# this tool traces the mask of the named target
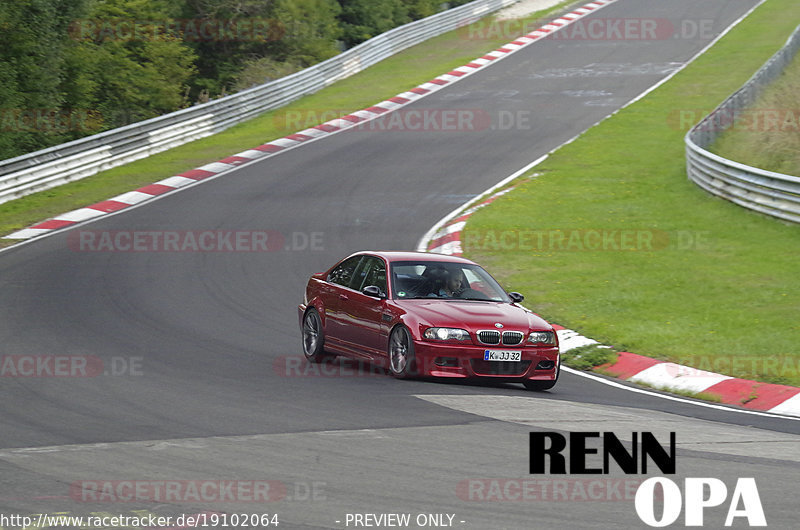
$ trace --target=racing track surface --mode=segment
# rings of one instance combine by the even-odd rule
[[[553,393],[527,394],[521,387],[398,381],[384,376],[290,377],[277,368],[284,356],[301,356],[296,310],[307,277],[350,252],[366,248],[411,249],[426,230],[450,210],[603,118],[674,70],[757,2],[753,0],[621,0],[589,17],[713,20],[714,34],[706,38],[647,41],[543,40],[405,109],[481,109],[496,119],[500,112],[528,111],[533,127],[491,128],[476,132],[347,131],[239,169],[223,177],[83,227],[90,230],[277,230],[284,234],[322,232],[322,250],[260,253],[94,253],[69,250],[66,232],[0,253],[0,340],[3,355],[93,355],[105,360],[141,358],[142,375],[88,378],[4,378],[0,387],[0,513],[120,511],[146,509],[166,513],[188,513],[207,509],[246,512],[278,511],[285,528],[341,527],[345,512],[450,512],[464,528],[519,528],[561,524],[573,528],[605,526],[641,527],[630,502],[479,503],[457,497],[457,484],[478,477],[527,478],[529,430],[613,430],[623,438],[635,430],[678,431],[680,476],[714,476],[730,482],[741,476],[756,476],[770,527],[790,527],[794,519],[794,494],[782,485],[797,480],[800,422],[714,410],[630,393],[566,373]],[[279,480],[301,489],[312,481],[324,482],[324,493],[315,500],[286,500],[267,507],[242,504],[100,504],[76,502],[68,497],[69,484],[81,479],[211,479]],[[720,527],[725,509],[714,512]]]

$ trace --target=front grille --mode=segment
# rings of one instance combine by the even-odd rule
[[[481,359],[470,359],[472,369],[476,374],[491,375],[501,375],[516,376],[523,375],[528,369],[531,363],[530,359],[517,362],[489,361],[485,361]]]
[[[499,331],[489,330],[485,330],[481,331],[478,331],[477,335],[480,342],[484,344],[491,344],[489,345],[499,344],[500,342],[501,335]]]
[[[503,345],[507,345],[511,346],[520,344],[524,337],[524,333],[517,331],[503,331],[502,341]]]
[[[479,342],[490,345],[496,345],[501,343],[501,332],[493,330],[479,330],[477,334]],[[524,339],[524,333],[519,331],[502,331],[502,344],[508,346],[519,345]]]

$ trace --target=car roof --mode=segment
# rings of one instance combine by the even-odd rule
[[[473,264],[473,262],[465,258],[460,257],[434,253],[422,252],[394,251],[373,251],[365,250],[353,254],[353,255],[364,254],[369,254],[378,256],[384,258],[387,262],[410,261],[418,261],[422,260],[455,263]]]

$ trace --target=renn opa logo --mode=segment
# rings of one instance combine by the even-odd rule
[[[530,474],[609,474],[612,459],[624,474],[648,474],[648,462],[652,462],[664,475],[675,475],[677,466],[675,446],[676,434],[671,432],[667,449],[662,445],[651,432],[632,433],[629,452],[624,443],[612,432],[572,432],[567,435],[557,432],[530,432]],[[685,526],[703,526],[705,510],[723,505],[728,498],[728,488],[722,480],[706,477],[702,478],[686,477],[683,482],[683,489],[674,481],[665,477],[650,477],[638,487],[634,502],[637,515],[647,525],[653,527],[666,527],[676,522],[683,511]],[[727,512],[724,519],[724,527],[730,527],[737,518],[745,519],[749,526],[768,526],[754,478],[738,478],[731,494]],[[659,518],[656,508],[656,499],[663,499],[663,507]],[[569,447],[569,456],[561,454]]]

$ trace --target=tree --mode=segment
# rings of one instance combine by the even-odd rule
[[[85,11],[85,0],[15,0],[0,3],[0,158],[8,158],[51,143],[70,139],[69,130],[60,125],[57,116],[65,105],[69,106],[60,88],[65,60],[65,48],[68,43],[67,32],[70,21]]]
[[[442,10],[444,4],[439,0],[402,0],[408,12],[409,17],[414,20],[416,20],[430,16]]]
[[[337,47],[337,40],[340,34],[337,17],[342,10],[335,0],[275,0],[271,12],[280,36],[273,43],[270,56],[282,61],[291,60],[307,66],[336,55],[340,51]]]
[[[339,0],[342,9],[339,19],[342,30],[344,43],[350,47],[412,20],[408,17],[408,10],[403,0]]]
[[[98,110],[103,117],[106,129],[171,112],[185,105],[188,83],[195,72],[194,62],[196,58],[190,47],[183,43],[180,28],[171,15],[176,11],[170,2],[134,0],[103,0],[94,4],[88,19],[75,22],[72,29],[74,44],[69,50],[69,65],[73,74],[64,89],[81,95],[84,101]]]
[[[104,130],[168,113],[191,104],[287,75],[336,55],[345,46],[354,45],[407,22],[433,14],[447,6],[461,4],[469,0],[343,0],[0,0],[0,160]]]

